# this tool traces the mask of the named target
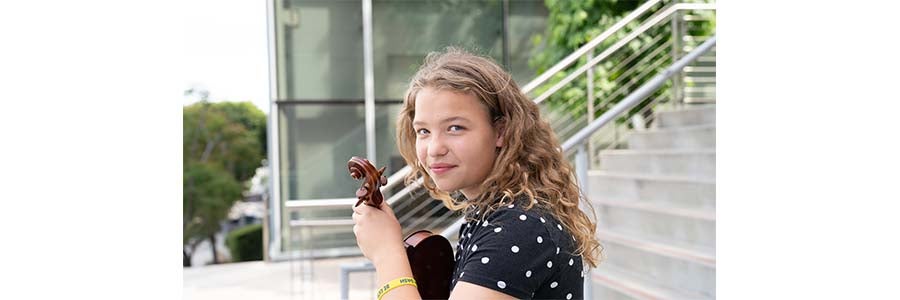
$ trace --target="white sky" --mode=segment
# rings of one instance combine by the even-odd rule
[[[214,102],[225,101],[251,101],[268,115],[268,60],[266,14],[266,0],[193,0],[183,2],[185,14],[182,44],[185,65],[182,69],[182,90],[197,86],[208,90],[210,100]],[[189,104],[198,100],[190,97],[184,97],[184,104]]]

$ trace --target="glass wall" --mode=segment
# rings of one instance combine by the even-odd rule
[[[317,199],[355,198],[355,191],[360,183],[349,176],[347,162],[353,156],[365,156],[365,132],[364,107],[363,103],[337,102],[324,104],[316,103],[294,103],[284,104],[280,106],[281,160],[280,169],[283,195],[287,200]],[[380,166],[389,165],[390,157],[400,155],[393,144],[395,131],[393,121],[394,117],[399,111],[399,104],[379,103],[376,107],[376,136],[378,140],[377,156],[374,160]]]
[[[509,4],[508,27],[509,60],[510,64],[507,68],[510,72],[517,83],[520,87],[537,77],[536,71],[529,66],[528,61],[532,55],[543,49],[543,43],[535,43],[533,37],[537,34],[541,34],[545,36],[546,23],[548,12],[543,0],[510,0]]]
[[[443,49],[448,46],[459,46],[493,58],[502,63],[503,59],[502,38],[503,14],[501,0],[442,1],[373,0],[373,27],[375,90],[376,98],[401,99],[411,77],[429,52]]]
[[[336,0],[279,0],[276,12],[276,18],[279,25],[276,30],[278,49],[278,58],[276,62],[279,70],[278,99],[304,100],[363,99],[363,71],[362,16],[360,1]]]

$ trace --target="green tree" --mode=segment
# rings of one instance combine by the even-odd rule
[[[201,91],[188,90],[185,94],[200,94],[201,101],[183,108],[183,242],[184,266],[190,265],[190,258],[199,243],[207,238],[212,243],[213,263],[217,263],[215,233],[220,230],[220,224],[235,201],[239,200],[247,187],[246,182],[252,177],[264,158],[266,141],[266,115],[249,102],[235,102],[210,103],[206,100],[207,94]]]

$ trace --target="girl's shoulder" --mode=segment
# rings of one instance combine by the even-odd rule
[[[503,233],[504,239],[542,239],[557,245],[565,250],[572,250],[574,238],[571,234],[567,232],[555,216],[548,210],[537,205],[527,208],[528,199],[518,199],[515,202],[501,206],[489,212],[485,215],[475,207],[473,211],[468,212],[470,219],[463,228],[466,233],[477,235],[482,232]]]

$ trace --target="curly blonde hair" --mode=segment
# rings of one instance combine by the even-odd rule
[[[599,263],[601,247],[595,236],[597,226],[578,205],[582,198],[596,220],[596,215],[590,203],[582,194],[576,184],[573,169],[560,151],[558,139],[547,122],[540,117],[539,107],[524,95],[508,73],[490,59],[472,54],[458,48],[450,47],[444,52],[433,52],[428,54],[423,64],[410,82],[397,123],[397,142],[400,153],[413,170],[406,178],[406,183],[411,184],[421,177],[424,186],[432,197],[441,200],[450,210],[457,211],[473,205],[485,208],[484,216],[524,195],[528,199],[525,210],[537,205],[552,213],[568,231],[573,233],[577,246],[576,253],[582,256],[587,263],[594,267]],[[488,110],[492,121],[503,128],[503,144],[493,165],[492,170],[481,186],[484,192],[475,199],[454,199],[448,192],[439,190],[416,156],[416,135],[412,123],[415,116],[415,102],[417,94],[426,87],[449,90],[475,95]]]

